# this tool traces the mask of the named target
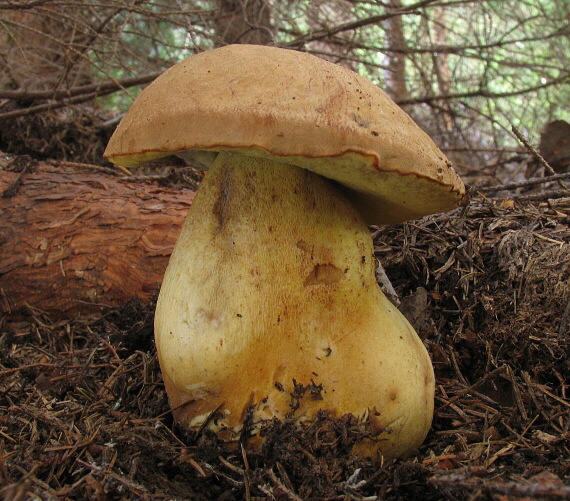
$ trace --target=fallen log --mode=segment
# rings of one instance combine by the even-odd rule
[[[170,254],[194,195],[192,190],[164,187],[152,182],[132,182],[97,170],[68,165],[40,163],[16,172],[0,168],[0,297],[0,313],[9,314],[32,308],[46,312],[54,317],[100,313],[107,309],[125,304],[135,296],[148,302],[159,288]]]

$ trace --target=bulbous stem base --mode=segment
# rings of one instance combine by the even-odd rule
[[[293,416],[301,420],[313,420],[320,409],[340,418],[345,413],[370,422],[377,434],[359,447],[361,452],[391,456],[403,455],[421,444],[432,420],[434,383],[432,367],[425,348],[408,322],[384,296],[375,282],[373,247],[369,231],[357,211],[335,184],[311,172],[271,160],[221,152],[205,176],[171,258],[158,301],[155,324],[156,340],[160,363],[175,418],[184,426],[197,427],[207,422],[220,431],[224,427],[237,431],[249,409],[255,422]],[[221,419],[211,419],[215,409],[221,413]]]

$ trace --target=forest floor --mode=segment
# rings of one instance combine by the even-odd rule
[[[530,195],[487,198],[479,194],[463,209],[404,224],[373,229],[375,250],[402,301],[401,309],[415,326],[432,357],[437,379],[434,422],[424,445],[410,458],[378,462],[350,456],[349,450],[357,435],[350,420],[324,417],[309,427],[277,422],[268,428],[265,448],[259,452],[223,450],[207,432],[188,436],[173,425],[153,343],[153,305],[133,301],[99,318],[52,320],[40,311],[30,309],[25,317],[0,319],[0,494],[5,500],[46,499],[77,500],[165,500],[169,499],[218,500],[250,499],[309,500],[570,499],[570,402],[568,392],[570,329],[570,199],[540,191]]]

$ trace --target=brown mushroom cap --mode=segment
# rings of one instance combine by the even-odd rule
[[[104,154],[112,162],[129,167],[154,159],[188,150],[234,151],[254,156],[269,157],[310,170],[345,185],[355,205],[369,223],[394,223],[456,208],[465,193],[465,187],[447,159],[428,136],[379,88],[367,79],[349,70],[306,53],[265,46],[231,45],[192,56],[167,70],[141,93],[119,125]]]

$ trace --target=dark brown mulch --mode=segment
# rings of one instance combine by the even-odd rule
[[[285,422],[272,425],[263,452],[225,451],[207,434],[188,436],[173,426],[153,346],[152,307],[135,301],[103,318],[55,323],[36,310],[17,324],[6,318],[0,321],[0,492],[5,500],[43,499],[146,500],[174,499],[219,500],[247,499],[308,500],[570,499],[570,403],[568,396],[570,317],[570,205],[566,197],[532,203],[478,199],[465,210],[374,231],[376,251],[403,302],[401,307],[415,325],[432,355],[437,377],[435,418],[426,442],[414,457],[377,464],[347,455],[358,428],[349,420],[332,420],[325,416],[305,429]]]

